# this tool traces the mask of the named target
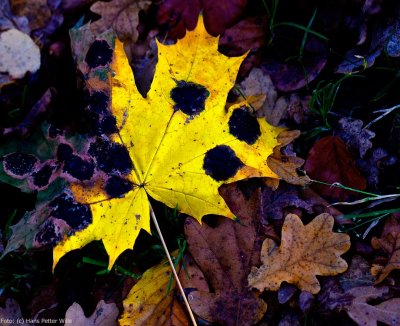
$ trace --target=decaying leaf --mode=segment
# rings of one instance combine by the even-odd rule
[[[149,269],[143,274],[141,279],[134,285],[123,303],[124,307],[124,312],[119,321],[120,326],[134,325],[139,326],[144,325],[165,326],[169,325],[182,326],[190,324],[184,308],[178,299],[175,289],[176,282],[171,271],[171,268],[166,259],[159,264]],[[168,285],[170,285],[170,291],[168,292]]]
[[[243,13],[247,3],[247,0],[221,0],[217,2],[212,0],[202,0],[203,8],[204,20],[209,32],[214,36],[222,34],[226,28],[231,26],[238,21],[238,20]]]
[[[112,111],[116,119],[119,133],[113,135],[113,142],[125,144],[132,162],[129,170],[116,175],[107,182],[104,189],[90,186],[73,185],[72,190],[79,201],[90,204],[94,222],[87,228],[66,239],[54,249],[54,265],[69,251],[80,248],[94,240],[102,240],[110,257],[109,268],[113,265],[118,256],[126,249],[132,248],[141,228],[150,232],[150,224],[148,195],[170,207],[178,207],[181,212],[191,215],[199,221],[204,215],[211,214],[234,217],[217,190],[222,184],[253,177],[279,178],[267,164],[266,159],[279,143],[277,138],[282,129],[270,126],[265,120],[254,116],[250,107],[244,102],[230,107],[228,112],[225,111],[226,96],[233,85],[240,65],[244,57],[229,58],[217,52],[218,40],[207,33],[200,17],[197,28],[176,44],[169,46],[158,43],[158,63],[152,85],[146,97],[142,97],[135,86],[133,75],[121,43],[117,41],[112,67]],[[212,133],[204,132],[212,129]]]
[[[258,68],[253,68],[250,73],[248,77],[243,81],[239,85],[240,89],[253,107],[257,110],[263,107],[262,111],[266,112],[265,108],[270,109],[274,104],[277,98],[277,93],[272,82],[270,78],[262,69]],[[253,98],[256,100],[250,102],[249,98]]]
[[[19,325],[26,326],[30,325],[24,322],[26,321],[23,320],[21,310],[19,305],[18,302],[11,298],[8,298],[5,303],[5,307],[0,307],[0,316],[1,324],[6,326],[7,322],[7,321],[11,321],[7,324],[12,324],[14,320],[15,321],[18,320],[20,321]]]
[[[354,297],[351,303],[346,309],[350,317],[359,325],[372,326],[376,326],[379,321],[387,325],[395,326],[400,324],[400,298],[394,298],[387,300],[375,305],[367,302],[371,300],[381,298],[384,294],[388,293],[388,287],[377,288],[370,286],[364,287],[357,287],[350,290],[348,294]]]
[[[138,33],[137,28],[139,24],[139,12],[142,10],[147,10],[152,2],[148,0],[113,0],[108,2],[99,1],[92,5],[90,9],[95,13],[99,14],[101,17],[97,22],[92,23],[90,27],[95,34],[100,34],[112,27],[116,33],[119,39],[124,40],[129,39],[135,42],[138,37]]]
[[[271,239],[266,239],[263,244],[261,254],[261,258],[263,265],[259,268],[253,267],[251,272],[248,278],[250,286],[254,287],[262,291],[264,290],[277,291],[283,281],[296,285],[302,290],[310,292],[314,294],[319,292],[321,287],[315,275],[334,275],[343,272],[347,269],[347,263],[339,256],[345,252],[350,248],[350,237],[346,234],[333,233],[332,229],[334,221],[333,217],[325,213],[314,218],[312,222],[304,226],[299,217],[293,214],[287,215],[282,229],[281,244],[278,248]]]
[[[39,48],[28,35],[23,33],[16,29],[10,29],[0,34],[0,73],[6,73],[15,79],[21,78],[28,72],[36,72],[40,66],[40,52]]]
[[[185,35],[186,29],[190,30],[194,28],[198,16],[201,10],[204,16],[205,25],[210,34],[215,36],[223,33],[228,28],[235,24],[243,13],[248,0],[221,0],[217,2],[210,0],[166,0],[161,2],[159,10],[157,14],[157,19],[158,23],[162,29],[168,27],[168,36],[173,39],[181,38]]]
[[[339,121],[340,130],[338,135],[343,139],[347,146],[353,153],[357,153],[360,158],[363,158],[368,150],[372,147],[371,139],[375,137],[375,133],[367,129],[363,128],[363,123],[361,120],[357,120],[348,118],[341,118]]]
[[[241,55],[247,51],[251,51],[254,52],[258,50],[265,44],[266,40],[267,20],[259,17],[250,17],[239,22],[226,30],[222,36],[219,43],[222,52],[232,56]]]
[[[304,167],[311,179],[332,184],[337,182],[356,189],[365,189],[366,185],[366,181],[357,168],[354,158],[348,150],[344,142],[338,136],[326,136],[316,142],[310,151]],[[313,187],[321,195],[334,198],[342,201],[348,196],[348,192],[340,188],[336,188],[318,184],[314,184]]]
[[[381,283],[393,270],[400,270],[400,224],[398,215],[394,215],[389,218],[386,222],[382,233],[380,238],[374,237],[370,240],[374,249],[383,249],[386,254],[388,255],[389,259],[386,265],[380,270],[376,283],[377,284]]]
[[[297,129],[292,131],[287,131],[281,132],[278,136],[278,141],[280,145],[275,147],[272,154],[267,158],[268,165],[278,176],[287,182],[292,184],[299,185],[304,185],[310,182],[310,179],[306,176],[299,176],[296,170],[303,165],[304,161],[303,159],[295,156],[290,156],[284,155],[281,151],[282,147],[286,146],[295,139],[300,136],[300,132]]]
[[[42,28],[50,22],[52,15],[51,1],[43,0],[30,1],[28,0],[10,0],[12,9],[14,13],[15,13],[19,16],[24,16],[28,18],[29,24],[31,30],[36,30]]]
[[[194,219],[188,218],[185,222],[185,233],[188,244],[188,249],[198,266],[197,270],[193,267],[189,275],[191,279],[185,279],[185,274],[182,281],[185,287],[193,289],[188,296],[189,302],[195,314],[208,321],[230,326],[237,325],[254,325],[261,319],[267,308],[265,302],[259,298],[257,293],[248,288],[247,277],[252,265],[259,261],[259,244],[256,231],[259,224],[259,191],[254,191],[247,199],[235,184],[222,186],[221,191],[235,214],[238,218],[239,222],[219,217],[212,222],[211,226],[198,224]],[[210,289],[205,289],[197,284],[196,279],[207,279]]]
[[[0,30],[5,30],[15,28],[21,31],[21,32],[28,33],[30,32],[29,23],[28,19],[26,17],[14,15],[11,11],[10,2],[9,0],[5,0],[0,2]]]
[[[117,307],[115,303],[106,304],[102,299],[98,303],[93,313],[90,317],[86,317],[82,308],[78,303],[74,303],[70,306],[66,312],[65,317],[65,325],[88,326],[112,326],[117,325],[117,319],[119,312]]]

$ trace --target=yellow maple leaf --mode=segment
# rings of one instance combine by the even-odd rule
[[[132,288],[123,302],[124,311],[119,321],[119,325],[123,326],[127,325],[155,325],[159,326],[164,325],[189,325],[190,323],[186,316],[184,308],[177,298],[175,291],[176,280],[173,277],[171,282],[172,274],[170,264],[165,260],[159,264],[147,270],[139,281]],[[177,250],[171,255],[176,257]],[[168,293],[168,284],[170,290]]]
[[[102,240],[109,256],[109,269],[125,249],[132,249],[141,228],[150,232],[148,195],[170,207],[178,207],[181,212],[188,214],[200,221],[204,215],[213,214],[234,218],[218,191],[220,185],[251,177],[279,178],[267,165],[267,158],[278,144],[277,137],[282,129],[270,125],[263,119],[255,117],[249,105],[245,102],[236,104],[225,110],[225,105],[228,92],[233,87],[239,67],[245,57],[228,57],[218,52],[218,40],[207,33],[201,16],[196,29],[187,33],[185,38],[172,45],[164,45],[158,42],[158,61],[153,82],[147,96],[143,97],[137,90],[131,70],[121,42],[116,41],[111,80],[112,92],[112,113],[116,117],[119,133],[113,136],[113,140],[126,146],[134,168],[124,179],[131,184],[131,190],[121,198],[111,198],[98,187],[89,189],[76,185],[71,188],[78,201],[90,204],[93,220],[89,227],[64,240],[54,248],[54,265],[69,251],[80,248],[94,240]]]
[[[261,254],[261,260],[263,264],[260,268],[253,267],[248,277],[249,285],[261,291],[268,290],[273,291],[277,291],[283,281],[296,285],[302,290],[317,294],[320,290],[320,285],[315,275],[334,275],[343,272],[347,269],[347,265],[346,261],[339,257],[350,248],[350,238],[347,234],[333,233],[332,230],[335,219],[330,215],[326,213],[319,215],[308,224],[305,227],[298,216],[294,214],[287,215],[282,229],[282,233],[281,244],[278,249],[272,239],[266,239],[263,243]]]

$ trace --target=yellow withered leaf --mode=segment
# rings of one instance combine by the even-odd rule
[[[266,239],[263,244],[261,252],[261,260],[263,264],[260,268],[253,267],[248,277],[249,285],[261,291],[265,290],[277,291],[283,281],[293,284],[302,290],[317,294],[320,290],[320,285],[315,275],[334,275],[343,272],[347,269],[347,265],[346,261],[339,257],[350,248],[350,237],[346,234],[336,233],[332,232],[334,220],[331,215],[325,213],[319,215],[308,224],[304,226],[302,222],[298,216],[294,214],[287,215],[282,229],[281,244],[278,248],[271,239]]]
[[[172,45],[164,45],[158,42],[158,61],[152,86],[146,97],[142,97],[135,84],[133,75],[121,42],[116,41],[111,77],[112,95],[112,112],[116,119],[119,132],[113,136],[113,141],[121,143],[128,149],[133,165],[131,173],[124,178],[132,184],[132,189],[121,198],[105,199],[108,195],[100,190],[89,191],[76,185],[71,189],[79,201],[91,204],[93,222],[89,227],[64,240],[54,248],[54,265],[69,251],[80,248],[93,240],[102,239],[110,258],[109,267],[113,265],[118,256],[125,250],[132,248],[140,230],[150,231],[148,195],[170,207],[178,207],[181,212],[188,214],[200,221],[204,215],[215,214],[233,218],[232,214],[218,191],[220,185],[251,177],[279,178],[267,165],[267,158],[278,144],[277,137],[282,129],[270,125],[263,119],[256,118],[247,102],[235,104],[225,111],[225,105],[228,92],[233,87],[239,67],[245,57],[228,57],[218,52],[218,39],[207,34],[201,16],[196,29],[187,33],[185,38]]]
[[[151,326],[174,325],[179,326],[190,325],[188,318],[182,305],[179,301],[175,291],[176,282],[172,275],[171,268],[166,259],[159,264],[147,270],[139,281],[132,288],[123,303],[124,311],[119,321],[119,325],[123,326],[134,325],[138,326],[143,325]],[[176,256],[176,252],[172,254]],[[170,282],[169,290],[168,286]]]

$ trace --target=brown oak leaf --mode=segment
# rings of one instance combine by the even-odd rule
[[[116,319],[119,313],[118,309],[115,303],[106,304],[102,299],[98,303],[93,313],[90,317],[86,317],[82,308],[78,303],[73,303],[67,310],[65,315],[66,325],[69,323],[75,326],[100,326],[104,325],[111,326],[117,325]]]
[[[336,183],[340,183],[346,186],[362,190],[366,188],[366,181],[357,168],[355,160],[347,148],[345,144],[339,137],[333,136],[326,136],[316,142],[310,151],[304,167],[311,179],[324,182],[331,184]],[[313,184],[313,188],[321,195],[344,201],[350,192],[343,189],[319,184]]]
[[[371,240],[372,247],[375,249],[382,249],[388,255],[389,259],[386,265],[379,271],[377,280],[376,280],[375,284],[381,283],[392,271],[396,269],[400,269],[400,215],[392,215],[386,222],[382,233],[380,238],[374,237]]]
[[[364,287],[357,287],[350,290],[348,294],[354,297],[354,298],[349,306],[345,308],[348,314],[358,325],[371,326],[376,326],[378,321],[387,325],[391,325],[395,326],[400,324],[400,298],[393,298],[382,302],[376,305],[373,305],[368,302],[373,299],[377,299],[388,293],[388,287],[377,288],[370,286],[366,286]]]
[[[195,314],[208,321],[221,323],[225,325],[251,325],[257,323],[266,312],[266,304],[255,292],[248,288],[247,275],[252,264],[259,260],[258,256],[259,250],[252,249],[257,245],[256,225],[258,220],[258,206],[259,195],[258,191],[253,193],[248,200],[234,183],[223,187],[220,191],[232,210],[239,217],[239,222],[220,217],[213,221],[212,226],[206,224],[200,225],[193,218],[188,218],[185,223],[185,233],[189,250],[199,268],[192,268],[189,279],[183,281],[186,288],[196,289],[188,294],[189,302]],[[198,279],[207,279],[212,290],[206,290],[198,285]]]
[[[92,31],[96,34],[102,33],[112,27],[120,40],[132,40],[134,43],[138,37],[139,13],[142,10],[146,11],[152,3],[148,0],[113,0],[109,2],[100,1],[93,4],[90,9],[95,13],[101,15],[101,19],[91,24]]]
[[[278,248],[272,239],[266,239],[263,244],[261,252],[261,258],[263,265],[259,268],[253,267],[248,277],[249,285],[261,291],[265,290],[277,291],[283,281],[297,285],[301,290],[317,294],[320,290],[320,285],[315,275],[334,275],[344,272],[347,268],[347,263],[339,256],[345,252],[350,248],[350,237],[346,234],[333,233],[332,231],[334,220],[331,215],[325,213],[319,215],[311,222],[305,226],[297,215],[293,214],[287,215],[282,229],[281,244]]]

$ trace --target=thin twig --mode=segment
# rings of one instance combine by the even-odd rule
[[[370,127],[370,126],[378,121],[393,111],[398,108],[400,108],[400,105],[398,105],[391,107],[391,108],[374,111],[373,113],[382,113],[381,115],[376,118],[372,121],[367,124],[363,129],[366,129]]]
[[[197,326],[197,324],[191,308],[188,301],[178,276],[172,260],[162,234],[153,209],[150,203],[149,202],[151,216],[154,223],[157,231],[160,237],[160,239],[167,256],[167,258],[171,267],[178,286],[182,296],[189,315],[192,322],[194,326]]]

